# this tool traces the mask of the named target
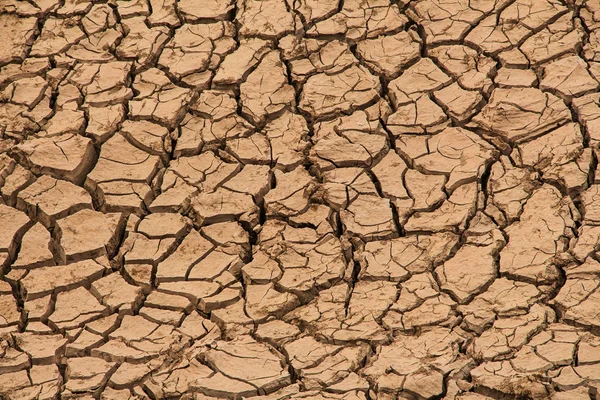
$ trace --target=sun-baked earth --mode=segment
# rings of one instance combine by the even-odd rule
[[[0,0],[0,399],[132,399],[477,400],[526,399],[587,400],[600,398],[600,176],[596,174],[600,145],[600,1],[586,0]]]

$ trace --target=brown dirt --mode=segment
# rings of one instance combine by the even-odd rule
[[[600,179],[596,173],[600,148],[600,1],[591,0],[0,0],[0,279],[0,399],[159,399],[452,400],[519,399],[583,400],[600,399]]]

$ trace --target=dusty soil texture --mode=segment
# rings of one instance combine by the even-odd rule
[[[0,399],[102,399],[413,400],[600,399],[600,175],[596,173],[600,146],[600,0],[0,0]]]

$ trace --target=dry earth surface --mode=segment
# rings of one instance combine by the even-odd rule
[[[587,0],[0,0],[0,399],[147,399],[464,400],[521,399],[586,400],[600,398],[600,177],[596,172],[600,143],[600,1]]]

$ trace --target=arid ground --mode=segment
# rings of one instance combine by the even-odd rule
[[[154,399],[456,400],[525,399],[584,400],[600,399],[600,175],[596,174],[600,145],[600,0],[0,0],[0,399]]]

